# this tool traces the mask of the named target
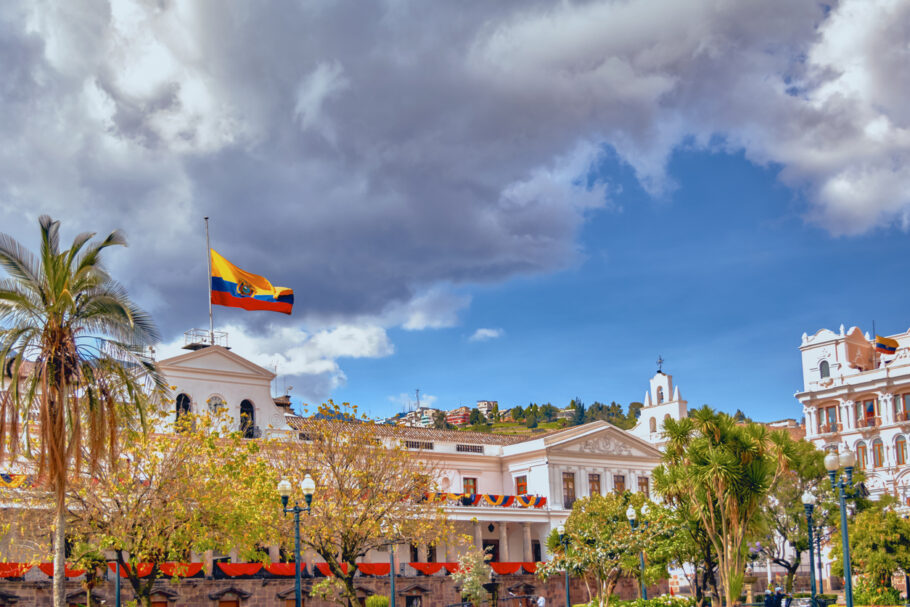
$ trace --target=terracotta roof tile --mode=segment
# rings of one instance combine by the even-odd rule
[[[553,432],[543,432],[530,435],[510,435],[478,432],[421,428],[383,424],[374,424],[376,434],[383,437],[459,443],[463,444],[510,445],[537,439]],[[287,417],[288,424],[293,428],[299,430],[305,430],[309,419],[295,416],[296,417]]]

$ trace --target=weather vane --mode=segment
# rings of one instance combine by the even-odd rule
[[[664,361],[664,359],[662,359],[661,355],[659,355],[657,361],[656,361],[658,365],[658,372],[662,374],[662,365]]]

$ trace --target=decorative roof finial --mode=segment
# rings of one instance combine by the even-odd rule
[[[665,362],[659,354],[657,361],[656,361],[658,365],[658,373],[662,373],[662,366],[663,362]]]

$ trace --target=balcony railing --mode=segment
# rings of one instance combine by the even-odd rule
[[[868,428],[873,428],[877,427],[881,425],[881,418],[877,417],[865,417],[863,418],[858,418],[856,421],[856,427],[861,429]]]
[[[819,434],[825,434],[836,433],[842,431],[842,424],[836,423],[838,424],[822,424],[819,428]]]

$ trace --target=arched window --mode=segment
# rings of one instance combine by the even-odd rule
[[[826,378],[830,377],[830,368],[829,364],[827,360],[822,360],[819,366],[820,378]]]
[[[902,436],[898,436],[895,442],[895,457],[897,465],[904,465],[906,462],[906,439]]]
[[[248,400],[243,400],[240,405],[240,430],[243,434],[244,438],[254,438],[255,412],[253,404]]]
[[[856,469],[862,470],[866,469],[868,457],[867,452],[867,448],[864,442],[861,441],[856,445],[855,462]]]
[[[657,430],[656,419],[652,416],[649,421],[649,429],[651,433],[655,433]]]
[[[176,399],[176,419],[179,419],[183,415],[188,414],[190,410],[190,400],[189,396],[184,393],[180,393]]]
[[[663,389],[662,387],[658,387],[657,390],[657,404],[661,404],[663,402],[664,398],[664,394]]]
[[[883,444],[881,439],[875,439],[872,445],[873,467],[878,468],[884,466],[884,453]]]

